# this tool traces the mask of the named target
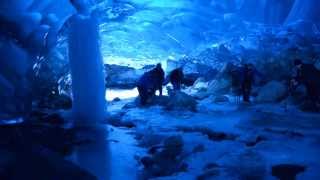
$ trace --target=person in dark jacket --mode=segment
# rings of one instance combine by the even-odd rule
[[[252,86],[254,79],[254,73],[252,65],[246,64],[245,64],[243,68],[241,74],[242,72],[241,81],[241,89],[244,103],[245,102],[250,102],[250,96],[252,88]]]
[[[304,64],[300,59],[296,59],[294,62],[294,66],[295,65],[293,78],[291,82],[293,86],[297,86],[301,84],[303,84],[306,88],[308,97],[307,97],[311,102],[315,104],[320,103],[320,71],[312,64]]]
[[[259,72],[256,69],[253,64],[249,63],[250,64],[244,64],[243,67],[240,68],[239,73],[239,78],[241,86],[241,92],[243,99],[244,102],[246,103],[250,103],[250,98],[252,87],[257,77],[263,78],[263,75]]]
[[[170,81],[173,86],[174,91],[179,91],[181,90],[181,86],[183,82],[184,78],[184,75],[182,67],[175,69],[170,73],[169,78]]]
[[[158,64],[157,64],[155,68],[143,74],[141,78],[139,80],[137,84],[137,86],[142,105],[146,105],[148,100],[153,96],[154,96],[156,91],[159,90],[159,93],[161,97],[162,95],[162,85],[164,81],[164,77],[165,75],[160,63]]]

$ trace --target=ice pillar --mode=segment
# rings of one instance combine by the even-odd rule
[[[71,24],[70,26],[69,43],[69,55],[72,80],[73,106],[73,110],[75,121],[75,125],[83,126],[84,125],[94,126],[103,121],[105,114],[105,87],[103,69],[103,64],[100,50],[99,39],[98,25],[96,21],[92,16],[82,15],[78,14],[73,16],[70,20]]]

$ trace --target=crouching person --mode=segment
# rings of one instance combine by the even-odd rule
[[[137,84],[137,88],[138,90],[141,103],[141,105],[146,105],[150,99],[154,96],[157,90],[159,90],[159,93],[161,97],[162,95],[162,85],[164,81],[164,72],[161,66],[161,64],[157,64],[155,68],[143,74],[141,78],[139,80]]]

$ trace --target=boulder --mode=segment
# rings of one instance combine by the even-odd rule
[[[166,108],[166,109],[171,110],[185,110],[196,111],[197,107],[197,101],[191,96],[185,93],[181,92],[176,92],[172,94],[171,94],[167,105]]]
[[[280,100],[286,95],[287,91],[287,87],[283,83],[276,81],[271,81],[262,87],[256,98],[257,101],[260,102],[275,102]]]

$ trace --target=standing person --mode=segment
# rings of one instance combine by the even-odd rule
[[[137,84],[137,86],[141,102],[142,105],[146,105],[149,99],[153,96],[154,96],[156,91],[159,90],[159,93],[161,97],[162,95],[162,85],[164,81],[164,72],[161,66],[161,64],[157,64],[155,68],[150,71],[147,72],[142,75]]]
[[[252,65],[248,64],[245,64],[242,71],[242,76],[241,87],[243,99],[244,102],[249,103],[250,103],[250,98],[252,87],[253,82],[254,78],[253,68]]]
[[[163,88],[162,88],[165,77],[165,74],[163,68],[162,70],[162,66],[161,63],[158,63],[154,69],[150,71],[152,75],[152,81],[154,94],[158,89],[159,91],[159,95],[161,96],[163,95],[162,91],[163,93]]]
[[[307,90],[307,97],[314,106],[317,106],[317,103],[320,103],[320,71],[316,69],[315,65],[309,64],[304,64],[300,59],[296,59],[294,62],[294,74],[292,79],[291,82],[293,86],[297,86],[301,84],[305,85],[305,86]]]
[[[178,67],[180,68],[175,69],[170,73],[169,78],[170,81],[173,86],[174,91],[179,91],[181,90],[181,86],[183,82],[184,78],[183,68],[182,67]]]
[[[264,78],[263,77],[263,75],[259,72],[256,69],[253,64],[249,63],[250,64],[244,64],[240,71],[240,72],[241,92],[243,97],[243,101],[246,103],[250,103],[250,99],[252,87],[255,81],[256,77]]]

